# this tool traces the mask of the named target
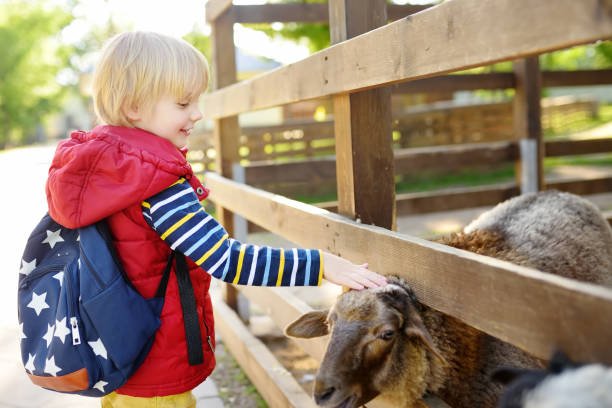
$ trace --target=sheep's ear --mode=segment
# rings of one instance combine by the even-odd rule
[[[517,378],[526,373],[530,372],[530,370],[519,368],[511,367],[507,367],[499,367],[494,370],[491,375],[491,379],[495,382],[505,385],[509,384]]]
[[[444,365],[448,365],[448,363],[438,350],[434,344],[432,339],[429,333],[425,327],[421,319],[416,311],[412,310],[405,325],[404,331],[408,337],[419,338],[423,343]]]
[[[286,336],[301,338],[311,338],[323,336],[329,333],[329,328],[327,320],[328,311],[313,311],[303,315],[295,321],[291,323],[286,327],[285,332]]]

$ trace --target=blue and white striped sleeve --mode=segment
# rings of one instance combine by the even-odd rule
[[[323,264],[321,251],[309,249],[275,249],[267,246],[259,247],[255,245],[243,244],[230,238],[224,228],[210,215],[205,212],[191,186],[185,179],[181,178],[165,190],[142,202],[143,215],[148,223],[172,249],[184,254],[214,277],[233,284],[260,286],[316,286],[321,284]]]

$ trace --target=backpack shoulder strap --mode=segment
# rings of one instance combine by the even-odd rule
[[[112,236],[107,222],[105,219],[100,221],[95,224],[96,228],[99,233],[103,238],[110,253],[114,261],[121,273],[125,281],[132,289],[137,290],[129,278],[124,268],[120,258],[115,247],[113,243]]]

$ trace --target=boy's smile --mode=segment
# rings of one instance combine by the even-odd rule
[[[170,141],[178,148],[182,148],[186,146],[188,138],[196,122],[203,118],[197,104],[198,98],[190,100],[177,100],[177,98],[172,96],[162,96],[159,100],[148,109],[140,111],[132,109],[129,116],[134,126],[150,132]]]

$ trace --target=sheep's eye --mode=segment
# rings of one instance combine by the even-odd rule
[[[384,330],[379,336],[380,339],[385,340],[387,341],[392,339],[394,337],[395,333],[395,331],[393,330]]]

